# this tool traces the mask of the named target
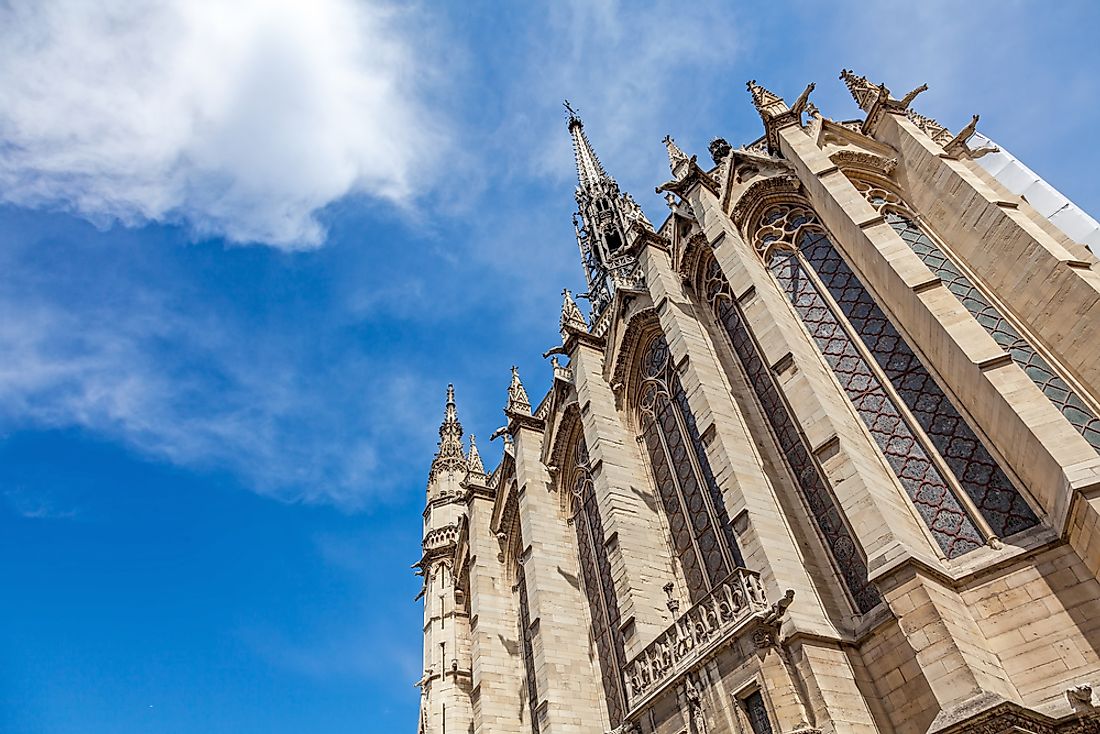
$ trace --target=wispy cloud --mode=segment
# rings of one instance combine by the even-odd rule
[[[427,151],[438,152],[445,139],[436,114],[426,114],[423,99],[428,54],[413,48],[414,36],[425,37],[429,24],[410,10],[399,11],[376,0],[234,0],[108,0],[91,4],[79,0],[15,0],[0,5],[0,193],[3,200],[24,206],[64,208],[101,223],[183,222],[199,235],[223,236],[236,242],[261,242],[284,248],[310,248],[324,241],[318,210],[352,191],[402,203],[425,178]]]
[[[404,470],[430,456],[432,427],[421,419],[438,409],[438,390],[427,390],[417,369],[396,369],[385,356],[369,354],[354,343],[340,342],[340,319],[294,332],[258,328],[245,314],[227,312],[188,282],[173,282],[172,272],[136,275],[123,271],[89,281],[77,272],[6,253],[0,260],[8,277],[0,287],[0,354],[0,434],[27,428],[83,428],[149,457],[189,468],[233,474],[260,493],[294,501],[323,501],[354,509],[387,496]]]

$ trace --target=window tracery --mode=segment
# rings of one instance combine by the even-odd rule
[[[983,545],[983,534],[931,453],[935,450],[994,535],[1004,537],[1037,524],[1037,517],[837,251],[813,213],[804,206],[780,204],[765,210],[756,241],[769,267],[843,387],[945,555],[951,559]],[[848,326],[858,335],[897,393],[888,389],[849,335]],[[899,405],[905,404],[916,425]]]
[[[879,604],[882,598],[869,580],[865,557],[852,535],[820,469],[810,452],[810,448],[781,394],[756,342],[750,334],[743,314],[716,259],[708,253],[706,263],[702,266],[703,280],[702,292],[727,336],[755,394],[764,416],[770,426],[790,471],[835,563],[835,567],[860,613],[866,613]]]
[[[743,563],[721,492],[714,477],[696,421],[670,356],[668,345],[663,335],[659,334],[652,338],[644,350],[640,369],[641,383],[637,408],[642,436],[655,482],[671,530],[673,549],[680,562],[692,603],[699,601]]]
[[[1019,332],[917,223],[917,217],[901,198],[893,192],[865,181],[854,179],[854,184],[911,249],[957,298],[1000,347],[1020,366],[1053,405],[1096,450],[1100,452],[1100,419],[1073,389]]]
[[[620,724],[624,715],[624,704],[621,672],[626,660],[621,630],[621,617],[609,559],[606,550],[604,529],[595,495],[588,450],[583,432],[577,427],[573,450],[573,465],[570,488],[573,496],[573,511],[571,521],[577,533],[578,551],[585,592],[589,607],[593,635],[600,664],[601,678],[610,721],[613,728]]]

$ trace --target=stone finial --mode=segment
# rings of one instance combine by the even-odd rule
[[[689,160],[687,155],[678,147],[674,140],[670,135],[666,135],[662,141],[666,147],[669,160],[670,169],[674,175],[678,167],[681,163],[685,163]]]
[[[437,452],[431,466],[429,477],[429,483],[441,472],[446,471],[467,470],[466,458],[462,443],[463,429],[458,419],[453,383],[447,386],[447,394],[444,417],[439,429],[440,438]]]
[[[531,405],[526,391],[520,380],[517,366],[512,366],[511,371],[511,383],[508,389],[508,402],[504,412],[530,416],[531,414]]]
[[[583,315],[572,295],[569,289],[563,289],[562,293],[563,299],[562,309],[560,318],[559,327],[564,340],[569,330],[573,329],[583,331],[587,331],[587,325]]]
[[[476,443],[476,436],[470,435],[470,446],[467,458],[468,471],[473,474],[485,475],[485,470],[484,465],[479,453]]]

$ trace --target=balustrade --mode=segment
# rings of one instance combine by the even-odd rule
[[[709,594],[677,618],[673,624],[642,651],[628,662],[623,671],[629,708],[633,708],[642,698],[693,665],[699,658],[757,614],[762,616],[770,610],[758,572],[738,567],[727,579],[712,590]]]

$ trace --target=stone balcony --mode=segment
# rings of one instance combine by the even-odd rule
[[[623,675],[626,686],[627,708],[633,712],[655,697],[670,683],[750,626],[754,620],[764,621],[775,614],[779,605],[768,605],[758,572],[739,567],[706,597],[679,616],[671,626],[625,665]]]

